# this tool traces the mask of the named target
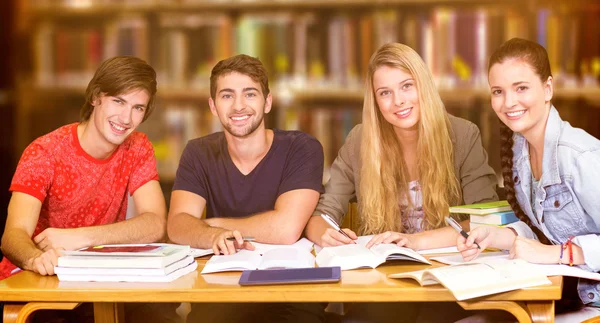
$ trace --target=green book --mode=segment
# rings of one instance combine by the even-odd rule
[[[500,212],[508,211],[512,210],[509,204],[506,200],[492,202],[482,203],[466,205],[450,207],[449,210],[450,213],[470,214],[477,215],[483,215]]]

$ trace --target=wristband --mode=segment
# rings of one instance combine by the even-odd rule
[[[557,262],[561,265],[563,264],[562,260],[564,251],[564,249],[566,246],[562,243],[561,242],[560,249],[560,255],[559,262]]]
[[[569,266],[573,266],[573,257],[572,242],[573,236],[570,236],[567,242],[569,250]]]

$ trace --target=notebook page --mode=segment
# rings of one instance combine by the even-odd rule
[[[500,259],[509,260],[508,252],[502,251],[498,252],[486,252],[482,253],[476,258],[470,261],[469,263],[483,263],[494,260]],[[450,265],[457,265],[465,263],[461,254],[456,254],[454,255],[442,256],[429,258],[432,260],[442,263]]]
[[[457,300],[462,300],[512,290],[540,285],[551,284],[547,277],[530,264],[520,259],[507,260],[505,259],[499,259],[495,260],[491,260],[485,263],[470,263],[462,265],[441,267],[432,269],[427,271],[453,293]],[[425,273],[424,278],[428,278]]]
[[[263,254],[261,263],[258,268],[261,269],[288,268],[307,268],[314,267],[315,261],[315,257],[309,252],[305,250],[293,248],[283,248],[281,249],[273,249],[268,251]]]
[[[255,251],[259,252],[263,254],[270,250],[284,248],[296,248],[312,252],[313,246],[313,242],[305,238],[302,238],[295,243],[290,245],[267,244],[264,243],[252,242],[255,248]]]
[[[261,254],[255,251],[244,250],[240,250],[236,253],[231,255],[224,255],[214,256],[207,262],[202,271],[202,274],[227,271],[242,271],[246,269],[257,269],[261,261]]]
[[[370,251],[370,250],[359,244],[350,244],[341,246],[323,248],[318,254],[316,260],[319,267],[332,266],[339,266],[342,270],[357,269],[355,268],[367,267],[374,268],[385,261]]]
[[[379,244],[371,247],[371,251],[381,258],[388,260],[405,260],[416,261],[428,264],[431,264],[428,260],[415,251],[411,249],[403,247],[399,247],[395,244]]]

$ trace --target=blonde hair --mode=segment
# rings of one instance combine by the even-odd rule
[[[384,119],[375,100],[373,86],[373,75],[378,68],[384,66],[400,69],[412,75],[415,81],[420,105],[420,120],[418,127],[417,160],[418,179],[421,187],[424,215],[424,229],[431,229],[441,227],[449,206],[461,201],[461,191],[454,169],[454,150],[451,138],[451,125],[443,103],[438,93],[431,74],[421,58],[414,50],[404,44],[392,43],[383,46],[374,53],[370,60],[366,79],[363,112],[363,126],[361,142],[361,155],[362,161],[359,204],[359,211],[361,215],[361,234],[375,234],[390,230],[402,232],[399,201],[404,200],[409,203],[408,207],[412,207],[408,188],[409,176],[407,167],[404,160],[402,148],[392,125]]]

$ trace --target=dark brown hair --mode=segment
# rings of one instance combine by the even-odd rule
[[[240,73],[249,77],[254,81],[260,84],[265,100],[270,92],[268,82],[268,75],[265,68],[259,59],[244,54],[240,54],[220,61],[216,64],[212,70],[210,80],[210,93],[213,100],[215,99],[217,87],[217,79],[221,76],[234,72]]]
[[[531,66],[533,70],[540,78],[541,82],[546,82],[551,75],[552,77],[548,54],[544,47],[534,42],[518,38],[514,38],[506,42],[491,55],[488,67],[488,74],[493,65],[502,63],[506,60],[511,59],[519,59]],[[528,225],[534,232],[542,243],[547,244],[551,243],[544,234],[536,227],[532,224],[531,220],[524,212],[518,203],[515,193],[513,174],[512,172],[514,155],[513,150],[513,131],[500,120],[500,133],[501,147],[500,151],[501,163],[506,198],[515,214],[520,220]]]
[[[85,94],[86,100],[80,111],[81,122],[87,122],[90,118],[94,108],[93,104],[94,100],[99,98],[101,95],[114,96],[126,93],[133,90],[140,89],[147,91],[150,97],[143,121],[147,119],[153,111],[155,95],[157,90],[156,72],[150,65],[140,58],[129,56],[117,56],[104,61],[97,70],[88,85]]]

